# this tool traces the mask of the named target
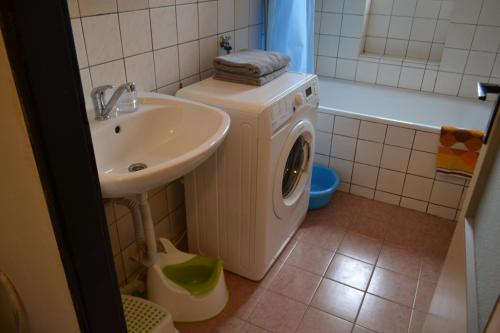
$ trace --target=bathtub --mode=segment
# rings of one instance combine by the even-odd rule
[[[485,129],[493,103],[407,90],[328,78],[320,78],[320,103],[316,128],[316,139],[315,162],[335,169],[341,177],[340,190],[372,199],[421,211],[449,219],[457,219],[468,187],[468,181],[450,176],[436,175],[435,164],[439,141],[439,133],[441,125],[449,125],[462,128]]]

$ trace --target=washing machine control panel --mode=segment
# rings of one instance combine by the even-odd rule
[[[316,106],[319,91],[318,90],[318,79],[315,77],[299,88],[290,93],[286,96],[277,101],[269,108],[272,122],[272,129],[273,133],[288,121],[293,114],[302,107],[309,105],[310,106]]]

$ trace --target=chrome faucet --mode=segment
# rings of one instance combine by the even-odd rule
[[[131,82],[127,82],[127,83],[120,85],[115,91],[107,103],[106,104],[105,98],[105,94],[106,90],[113,88],[111,85],[106,85],[93,88],[91,92],[91,96],[94,106],[95,115],[95,119],[99,121],[105,120],[110,118],[111,112],[115,107],[120,97],[125,91],[132,92],[136,91],[135,83]]]

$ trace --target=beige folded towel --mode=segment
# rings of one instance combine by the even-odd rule
[[[216,57],[213,62],[215,70],[221,70],[227,73],[237,74],[256,78],[270,74],[289,65],[290,59],[291,58],[280,53],[254,49],[247,49],[241,51],[222,56]]]
[[[258,77],[254,77],[236,74],[230,73],[220,70],[216,70],[213,78],[219,80],[251,85],[260,86],[264,85],[278,77],[287,71],[287,67],[283,67],[283,68],[263,76]]]

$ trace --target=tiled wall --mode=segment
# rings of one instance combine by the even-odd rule
[[[341,179],[340,190],[354,194],[452,219],[457,217],[466,193],[467,185],[465,181],[450,177],[437,176],[435,172],[435,163],[439,139],[437,133],[423,131],[337,115],[333,115],[330,111],[323,113],[320,109],[318,114],[315,161],[336,170]]]
[[[400,1],[372,0],[366,29],[364,49],[365,53],[384,55],[400,58],[418,59],[427,62],[439,62],[443,51],[445,39],[450,17],[455,4],[455,0],[434,0]]]
[[[219,48],[218,37],[222,35],[230,35],[234,50],[250,47],[260,47],[263,17],[263,0],[215,0],[211,1],[183,0],[68,0],[71,21],[86,103],[90,106],[89,93],[92,87],[107,84],[117,85],[129,81],[135,81],[139,90],[154,91],[173,95],[181,86],[192,83],[211,75],[213,58],[224,51]],[[157,236],[169,238],[180,246],[185,246],[185,233],[186,225],[183,186],[179,180],[150,192],[150,203]],[[105,205],[116,268],[120,284],[126,283],[139,267],[134,260],[137,254],[132,219],[127,207],[107,202]]]
[[[169,239],[177,246],[182,249],[187,249],[185,208],[184,201],[184,189],[180,179],[166,186],[162,186],[154,190],[149,192],[149,198],[155,230],[157,238],[161,237]],[[105,208],[113,254],[115,259],[115,266],[119,283],[122,285],[129,282],[140,266],[137,262],[137,249],[132,216],[128,207],[109,201],[105,201]]]
[[[372,0],[369,12],[374,16],[391,8],[391,15],[380,19],[381,23],[368,25],[368,34],[376,34],[370,31],[380,30],[380,36],[385,35],[385,28],[390,38],[391,20],[396,19],[408,25],[412,15],[413,28],[410,32],[409,41],[415,28],[416,16],[436,16],[435,11],[422,9],[423,4],[431,3],[429,7],[440,5],[440,10],[437,18],[430,18],[436,25],[432,41],[436,44],[445,43],[440,62],[435,62],[404,57],[384,56],[363,52],[363,25],[366,20],[369,24],[369,17],[363,18],[363,8],[367,0],[318,0],[316,17],[317,59],[317,74],[325,76],[346,79],[455,96],[474,97],[476,92],[474,85],[477,81],[490,82],[500,82],[500,59],[499,55],[500,35],[500,2],[496,0],[454,0],[455,4],[448,0],[433,2],[429,0]],[[428,53],[429,44],[414,44],[412,52]],[[410,10],[406,19],[392,15],[400,6]],[[430,39],[431,32],[424,32],[423,23],[419,23],[423,30],[418,35],[426,35],[426,40]],[[389,39],[388,38],[383,53],[387,53]],[[448,16],[450,20],[448,28],[444,28]],[[409,35],[407,26],[404,36]],[[403,34],[399,28],[397,34]],[[435,45],[436,50],[441,46]],[[368,44],[373,42],[367,39]]]
[[[114,85],[134,80],[139,90],[154,91],[173,95],[178,89],[181,83],[184,85],[195,82],[212,74],[212,59],[223,51],[218,44],[218,36],[230,34],[233,49],[237,50],[250,47],[255,48],[260,47],[263,17],[263,0],[213,0],[209,1],[193,0],[68,0],[81,77],[84,90],[89,105],[88,95],[92,87],[107,84]]]

